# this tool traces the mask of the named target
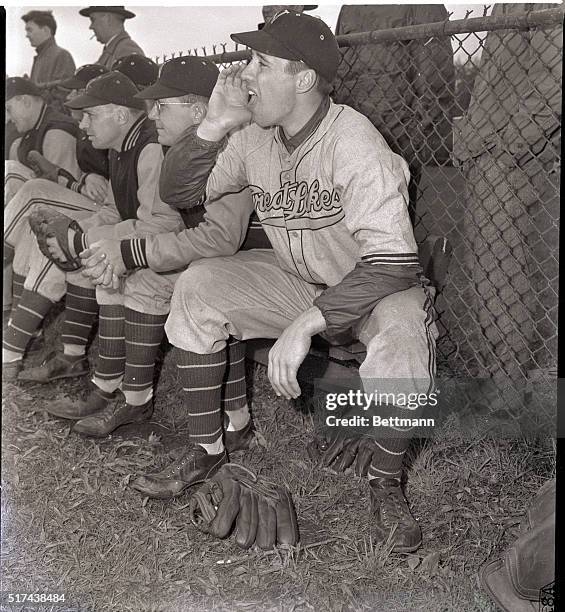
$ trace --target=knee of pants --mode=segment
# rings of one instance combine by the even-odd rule
[[[96,300],[100,306],[116,306],[124,304],[124,296],[122,288],[117,290],[100,286],[96,286]]]
[[[223,285],[220,279],[221,275],[222,269],[217,263],[211,260],[200,260],[191,264],[179,277],[175,285],[172,299],[183,304],[188,308],[202,301],[214,300],[214,296],[221,294]]]
[[[179,273],[159,274],[152,270],[148,269],[141,269],[128,276],[125,282],[124,293],[124,305],[128,308],[149,315],[167,315],[170,310],[171,299],[175,282],[180,277]]]
[[[375,308],[359,334],[359,338],[367,347],[367,356],[360,368],[360,374],[365,387],[387,388],[389,392],[418,393],[425,393],[430,390],[435,374],[435,343],[438,335],[433,304],[434,294],[433,288],[414,287],[408,290],[394,294],[383,299]]]

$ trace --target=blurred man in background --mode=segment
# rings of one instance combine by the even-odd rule
[[[104,45],[103,51],[96,63],[102,65],[110,70],[117,59],[132,54],[145,55],[140,46],[134,42],[125,30],[124,25],[125,20],[134,18],[135,14],[121,6],[108,6],[102,7],[90,6],[79,11],[80,15],[91,18],[89,29],[93,31],[97,41]]]

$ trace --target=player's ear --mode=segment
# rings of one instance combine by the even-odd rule
[[[121,106],[117,106],[115,110],[115,117],[118,124],[123,125],[129,121],[130,117],[130,111],[128,108]]]
[[[316,86],[317,76],[315,70],[309,68],[299,72],[296,76],[296,87],[297,93],[306,93],[312,90]]]
[[[191,110],[193,115],[193,119],[195,124],[200,124],[203,120],[206,115],[207,111],[207,105],[204,103],[199,101],[192,105]]]

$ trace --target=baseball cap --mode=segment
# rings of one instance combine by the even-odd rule
[[[42,94],[40,89],[30,80],[22,77],[11,77],[6,79],[6,89],[5,102],[16,96],[21,95],[30,95],[40,97]]]
[[[59,85],[64,88],[72,90],[85,88],[89,81],[99,76],[108,72],[107,68],[98,64],[88,64],[78,68],[73,76],[63,81]]]
[[[289,60],[302,60],[311,68],[315,70],[329,82],[335,77],[340,59],[337,41],[332,31],[322,20],[303,13],[283,11],[266,24],[263,29],[231,35],[232,40],[247,46],[256,51]]]
[[[89,6],[79,11],[79,14],[83,16],[89,17],[91,13],[98,12],[112,13],[117,14],[121,16],[125,19],[136,17],[134,13],[128,10],[123,6]]]
[[[138,54],[131,54],[118,59],[113,64],[111,70],[120,72],[129,78],[140,88],[146,87],[154,83],[158,77],[159,69],[158,65],[151,59]]]
[[[185,56],[172,59],[163,64],[157,81],[151,86],[141,91],[136,97],[143,99],[155,100],[161,98],[176,97],[189,94],[195,94],[209,98],[215,86],[219,73],[217,66],[211,61],[205,58],[192,56]]]
[[[72,109],[79,110],[96,106],[110,104],[115,104],[144,111],[144,103],[134,97],[138,90],[135,84],[125,75],[120,72],[112,71],[95,78],[87,83],[85,93],[64,104]]]

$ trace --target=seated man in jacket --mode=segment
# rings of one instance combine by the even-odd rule
[[[8,203],[25,181],[36,176],[28,160],[28,154],[32,151],[37,151],[51,162],[75,176],[80,173],[76,156],[76,140],[78,133],[77,125],[72,118],[55,111],[46,104],[39,89],[30,80],[19,77],[11,77],[6,80],[6,117],[14,124],[19,135],[11,145],[5,167],[5,196],[4,205]]]
[[[84,94],[67,103],[72,108],[84,111],[80,127],[86,131],[94,147],[110,149],[109,173],[111,186],[103,204],[97,212],[79,220],[80,232],[75,233],[66,248],[82,250],[84,245],[104,237],[132,237],[180,229],[182,222],[180,214],[162,201],[158,194],[159,174],[163,157],[153,123],[146,116],[144,103],[134,97],[139,91],[132,81],[120,72],[109,72],[89,82]],[[4,335],[3,370],[15,377],[21,368],[22,358],[30,338],[54,303],[66,293],[67,286],[85,302],[95,299],[109,311],[121,313],[121,323],[123,327],[124,291],[106,292],[97,296],[94,288],[77,292],[72,289],[73,278],[81,272],[62,272],[42,253],[36,243],[30,257],[30,268],[25,281],[24,290]],[[56,353],[40,367],[42,376],[48,381],[89,371],[83,348],[71,345],[63,354]],[[89,333],[93,316],[89,310],[86,314],[80,309],[72,310],[67,307],[65,323],[68,327],[69,337],[77,337],[80,327]],[[152,320],[155,301],[145,287],[139,287],[140,297],[149,310],[140,316],[137,322],[141,327],[146,317]],[[101,307],[100,322],[100,334],[112,345],[112,331],[103,334],[106,325],[118,325],[116,316],[106,314],[103,318]],[[102,362],[103,378],[108,376],[107,368],[111,366],[111,359]],[[101,353],[105,346],[101,340]]]
[[[28,221],[29,214],[38,203],[58,209],[68,214],[72,211],[81,212],[95,212],[100,203],[104,201],[108,187],[108,150],[94,148],[86,133],[79,129],[76,142],[76,156],[80,173],[74,176],[64,169],[52,163],[37,151],[33,153],[35,161],[32,165],[38,178],[27,180],[6,206],[4,213],[4,282],[12,284],[13,296],[11,304],[12,311],[16,306],[29,268],[29,257],[35,238],[31,232]],[[60,85],[70,90],[67,96],[68,101],[82,93],[90,80],[108,71],[101,66],[95,65],[87,65],[78,69],[75,75]],[[78,115],[75,110],[72,114],[74,120],[78,123],[82,117],[82,111]],[[5,290],[5,306],[9,304]]]

